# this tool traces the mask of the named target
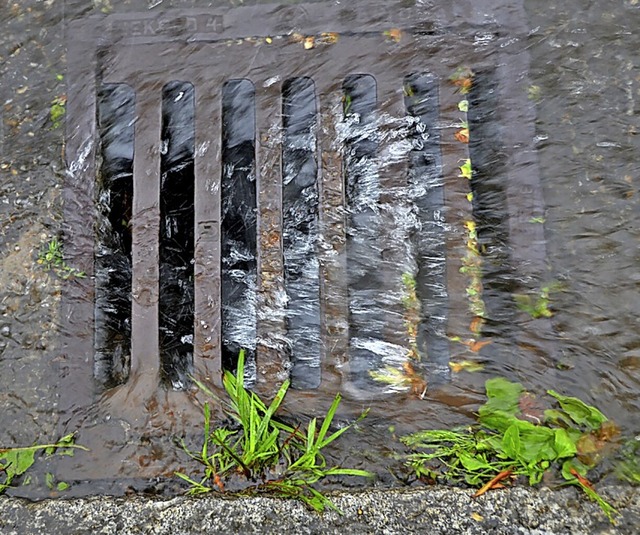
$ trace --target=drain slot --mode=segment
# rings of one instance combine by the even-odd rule
[[[194,119],[195,110],[193,86],[189,83],[175,81],[166,85],[162,91],[161,169],[160,182],[159,291],[159,339],[161,380],[176,390],[184,390],[189,384],[188,375],[192,373],[193,359],[194,291],[194,144],[195,140]]]
[[[132,252],[131,221],[133,197],[133,165],[135,106],[135,96],[133,90],[125,85],[108,84],[103,87],[98,96],[98,121],[101,144],[100,156],[102,161],[96,182],[96,204],[101,215],[96,230],[95,267],[95,320],[94,345],[95,349],[94,374],[97,380],[103,387],[108,388],[124,383],[129,375],[131,349],[131,302]]]
[[[430,74],[412,74],[404,78],[405,96],[405,105],[408,114],[415,118],[416,122],[410,136],[413,148],[409,154],[409,167],[408,188],[416,210],[418,222],[417,229],[413,237],[416,266],[415,282],[416,296],[419,301],[420,316],[417,328],[416,344],[418,353],[423,360],[432,384],[447,380],[450,375],[449,362],[450,358],[449,343],[446,332],[448,316],[448,304],[446,254],[445,190],[440,146],[441,140],[440,131],[437,127],[439,116],[438,80]]]
[[[378,148],[376,119],[377,103],[376,79],[369,75],[355,75],[345,79],[343,84],[344,100],[344,143],[345,199],[347,214],[346,262],[349,312],[348,323],[350,345],[349,350],[349,366],[352,378],[357,387],[364,390],[370,390],[368,371],[381,367],[381,356],[384,352],[380,338],[386,330],[386,318],[383,289],[385,285],[380,235],[382,222],[379,208],[381,187],[377,160]]]
[[[287,297],[286,326],[288,340],[287,351],[292,366],[290,374],[293,387],[301,389],[313,389],[320,385],[320,358],[322,353],[320,307],[320,267],[318,259],[319,231],[319,208],[318,165],[316,156],[317,100],[314,82],[308,78],[295,78],[287,81],[283,86],[282,104],[283,130],[284,134],[282,150],[282,240],[284,263],[284,286]]]
[[[508,224],[507,197],[504,184],[506,157],[503,149],[505,141],[498,115],[499,105],[496,73],[491,71],[481,71],[474,74],[474,82],[469,94],[469,104],[468,119],[470,132],[469,151],[473,167],[473,175],[470,182],[470,186],[473,193],[473,217],[477,227],[479,249],[483,259],[483,298],[486,309],[486,322],[483,327],[483,333],[487,335],[496,334],[502,337],[514,322],[514,308],[511,294],[515,291],[514,284],[516,279],[509,252],[510,245]]]
[[[224,84],[222,92],[222,175],[221,198],[221,235],[222,355],[222,365],[228,369],[234,368],[240,349],[247,351],[245,368],[248,376],[253,381],[255,377],[257,283],[257,200],[255,156],[256,121],[255,110],[255,88],[249,80],[230,80]]]

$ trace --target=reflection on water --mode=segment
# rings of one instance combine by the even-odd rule
[[[358,69],[358,54],[379,55],[382,61],[393,49],[354,50],[352,76],[342,79],[342,110],[334,110],[336,142],[344,152],[345,262],[347,266],[350,384],[357,393],[406,391],[377,406],[357,445],[381,454],[391,422],[407,433],[421,426],[447,426],[467,421],[480,400],[484,379],[500,374],[518,379],[535,393],[551,387],[594,403],[631,434],[639,429],[640,341],[635,324],[640,312],[638,293],[638,147],[640,75],[635,55],[640,10],[630,0],[613,7],[573,0],[557,5],[528,0],[522,28],[488,28],[458,27],[455,40],[446,37],[456,22],[440,10],[439,35],[420,36],[441,58],[463,57],[466,50],[480,62],[468,100],[469,154],[475,173],[468,185],[471,203],[460,213],[443,170],[459,150],[443,117],[458,117],[454,102],[439,114],[438,78],[425,73],[403,73],[407,117],[397,118],[376,109],[385,98],[377,89],[375,79]],[[24,248],[38,248],[40,236],[29,229],[60,229],[60,198],[41,196],[60,185],[58,151],[63,137],[48,122],[49,95],[44,72],[64,72],[64,66],[50,56],[61,49],[62,7],[34,1],[31,15],[0,8],[0,20],[7,25],[3,43],[0,174],[3,257],[2,338],[0,345],[0,430],[22,422],[39,432],[34,416],[52,404],[24,392],[52,392],[58,382],[60,351],[41,342],[41,331],[62,338],[79,335],[48,324],[54,290],[41,280],[34,282]],[[286,292],[286,347],[292,358],[292,378],[297,389],[318,388],[321,357],[333,350],[323,345],[322,262],[331,251],[322,240],[322,187],[318,149],[321,81],[290,71],[281,100],[283,123],[272,125],[282,133],[283,279]],[[95,330],[81,335],[93,338],[96,392],[127,382],[131,348],[131,214],[135,92],[125,84],[103,86],[98,108],[101,170],[96,183]],[[197,90],[182,81],[165,81],[162,141],[160,267],[161,284],[159,328],[165,388],[183,390],[193,369],[194,131]],[[255,174],[256,134],[251,71],[246,80],[234,79],[222,88],[221,173],[221,331],[223,364],[232,368],[239,348],[256,351],[258,287],[258,214]],[[449,341],[457,315],[466,312],[464,280],[451,269],[451,250],[463,254],[466,237],[463,221],[468,215],[476,222],[486,310],[480,335],[486,346]],[[546,208],[535,221],[520,221],[513,206],[531,193],[526,187],[513,188],[524,175],[540,177]],[[556,282],[550,298],[551,324],[517,309],[512,293],[534,296],[544,285]],[[406,383],[376,383],[369,372],[374,369],[402,375],[408,370],[428,379],[429,389],[419,406]],[[65,2],[68,20],[101,11],[128,12],[150,3],[111,2]],[[407,160],[409,173],[394,184],[379,175],[387,157]],[[408,333],[407,280],[414,285],[419,318],[415,334]],[[486,366],[482,372],[450,372],[451,361],[473,360]],[[540,272],[537,235],[528,225],[544,230],[547,253]],[[108,443],[131,440],[125,419],[119,431],[101,439]],[[530,132],[537,149],[534,155],[512,133]],[[10,445],[25,433],[0,431],[0,445]],[[156,7],[190,7],[190,1],[165,0]],[[511,57],[520,66],[531,60],[530,72],[504,67]],[[535,132],[524,108],[536,107]],[[35,22],[49,31],[36,36],[31,29]],[[422,361],[414,366],[410,356],[414,346]],[[93,209],[78,195],[78,210]],[[87,244],[69,244],[69,251],[81,250]],[[248,54],[256,53],[257,45],[248,44]],[[394,58],[403,65],[403,51]]]

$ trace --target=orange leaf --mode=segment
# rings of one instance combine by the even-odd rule
[[[477,341],[473,339],[469,339],[460,342],[462,343],[468,347],[471,351],[475,352],[479,352],[481,348],[491,343],[491,340],[479,341]]]
[[[455,133],[454,136],[457,141],[464,143],[469,143],[469,129],[467,128],[463,128]]]
[[[575,476],[582,485],[592,490],[594,490],[593,484],[588,480],[578,473],[575,468],[572,467],[570,470],[570,473]]]
[[[395,42],[400,42],[400,41],[402,37],[402,31],[398,28],[393,28],[384,32],[384,35]]]
[[[473,496],[474,499],[482,495],[488,491],[496,487],[497,484],[502,480],[510,476],[513,470],[509,469],[499,473],[498,475],[491,480],[476,492]]]
[[[475,316],[477,317],[474,317],[470,324],[470,329],[472,333],[479,334],[481,329],[484,322],[483,318],[479,316]]]

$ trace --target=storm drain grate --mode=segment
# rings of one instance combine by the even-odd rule
[[[532,111],[526,96],[526,57],[517,43],[522,35],[522,11],[495,2],[455,2],[443,9],[408,8],[406,1],[381,10],[356,1],[345,7],[319,3],[306,6],[265,6],[220,10],[176,10],[82,20],[70,24],[67,158],[69,169],[66,199],[67,243],[75,265],[93,276],[71,288],[65,311],[70,336],[65,348],[62,409],[71,411],[120,398],[129,424],[140,425],[158,393],[178,401],[157,418],[173,422],[188,409],[190,376],[219,387],[223,367],[232,368],[240,348],[246,349],[256,390],[270,394],[289,376],[303,400],[339,392],[356,399],[375,398],[394,387],[374,376],[404,369],[434,385],[449,380],[449,360],[465,347],[451,342],[453,336],[466,336],[478,313],[469,304],[470,281],[464,267],[470,239],[468,224],[482,216],[484,199],[499,197],[502,208],[483,221],[489,261],[504,262],[506,279],[516,273],[523,280],[536,280],[544,270],[543,207],[534,158]],[[476,177],[498,166],[512,171],[500,187],[486,192]],[[471,144],[455,139],[464,125],[464,98],[470,101]],[[471,95],[462,96],[454,72],[464,81],[465,68],[475,72]],[[461,175],[471,150],[476,174],[471,181]],[[430,20],[451,21],[451,26],[438,27]]]

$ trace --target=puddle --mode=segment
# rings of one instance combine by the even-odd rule
[[[181,487],[170,475],[189,463],[173,442],[175,435],[197,440],[201,399],[195,392],[192,377],[219,388],[220,370],[233,368],[241,347],[248,352],[247,380],[268,395],[288,376],[294,385],[284,411],[293,418],[324,413],[336,392],[345,396],[340,423],[371,406],[370,415],[334,454],[337,459],[377,472],[381,485],[396,484],[389,471],[395,434],[471,422],[487,378],[500,375],[519,380],[536,393],[552,387],[597,405],[629,434],[638,432],[638,366],[637,185],[638,72],[625,31],[639,15],[632,1],[604,13],[596,5],[574,20],[570,6],[549,10],[537,2],[486,2],[460,13],[461,3],[435,9],[423,2],[367,3],[308,2],[267,8],[259,2],[217,2],[209,10],[187,1],[135,2],[39,2],[0,9],[0,18],[10,29],[2,41],[0,168],[3,266],[0,330],[0,446],[12,446],[79,429],[78,440],[93,451],[52,465],[57,478],[73,483],[66,496],[137,489],[171,494]],[[90,275],[61,281],[36,263],[39,248],[60,234],[68,264]],[[533,303],[545,285],[552,285],[550,317],[532,318],[517,302]],[[50,104],[65,94],[67,174],[61,161],[63,128],[53,123]],[[49,496],[42,467],[31,484],[10,492],[31,497]],[[455,364],[470,360],[484,367],[480,372],[461,371]],[[463,90],[466,77],[474,79],[468,95]],[[467,159],[473,172],[464,177]]]

